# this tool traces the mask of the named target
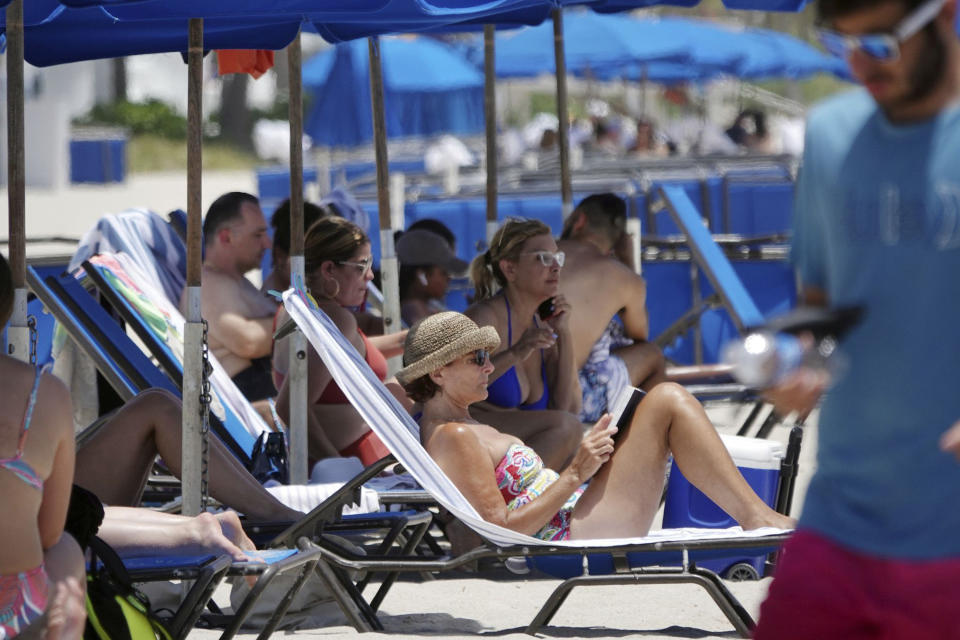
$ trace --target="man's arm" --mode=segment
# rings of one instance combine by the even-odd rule
[[[626,335],[635,340],[647,341],[649,337],[649,321],[646,306],[646,285],[643,278],[622,266],[618,265],[620,286],[619,290],[624,292],[624,308],[622,315]]]

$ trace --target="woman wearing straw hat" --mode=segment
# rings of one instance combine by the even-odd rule
[[[752,490],[737,469],[699,403],[676,385],[667,382],[652,389],[637,406],[630,424],[614,442],[617,429],[607,414],[586,433],[568,465],[559,474],[546,466],[537,454],[519,439],[473,419],[469,406],[486,398],[488,379],[494,368],[490,355],[501,342],[494,327],[481,327],[457,312],[444,312],[427,317],[410,331],[405,341],[404,365],[397,377],[414,400],[422,404],[419,435],[426,450],[486,521],[547,540],[586,539],[645,536],[660,503],[666,459],[671,452],[685,476],[739,522],[744,529],[768,526],[791,528],[794,521],[770,509]]]
[[[491,325],[500,337],[500,347],[491,353],[494,369],[491,375],[488,400],[471,409],[473,416],[523,440],[537,452],[548,466],[561,469],[581,441],[583,426],[578,419],[581,397],[569,324],[570,305],[559,291],[559,275],[565,256],[559,251],[548,227],[540,221],[510,219],[496,232],[487,251],[474,259],[469,272],[476,292],[476,302],[464,312],[481,326]],[[542,303],[549,303],[550,309],[537,309]]]

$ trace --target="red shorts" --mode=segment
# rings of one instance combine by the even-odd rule
[[[360,459],[364,466],[368,466],[391,453],[374,432],[370,430],[339,452],[344,457],[354,456]]]
[[[934,640],[960,638],[960,619],[955,608],[960,604],[960,559],[910,561],[881,558],[850,550],[810,531],[797,531],[785,545],[766,600],[761,604],[759,621],[754,634],[754,640],[814,639],[818,640],[913,639]]]

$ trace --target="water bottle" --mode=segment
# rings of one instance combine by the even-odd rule
[[[739,382],[753,388],[766,388],[777,384],[798,367],[803,366],[827,369],[832,369],[831,357],[837,346],[835,338],[827,336],[817,341],[801,339],[791,334],[760,330],[749,334],[742,339],[728,343],[723,350],[723,361],[733,367],[732,375]]]

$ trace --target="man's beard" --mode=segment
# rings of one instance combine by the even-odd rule
[[[909,89],[903,97],[896,100],[896,104],[890,106],[905,106],[925,99],[938,87],[943,80],[946,70],[947,55],[946,46],[942,36],[936,29],[936,25],[930,25],[922,32],[927,45],[922,49],[908,77]]]

